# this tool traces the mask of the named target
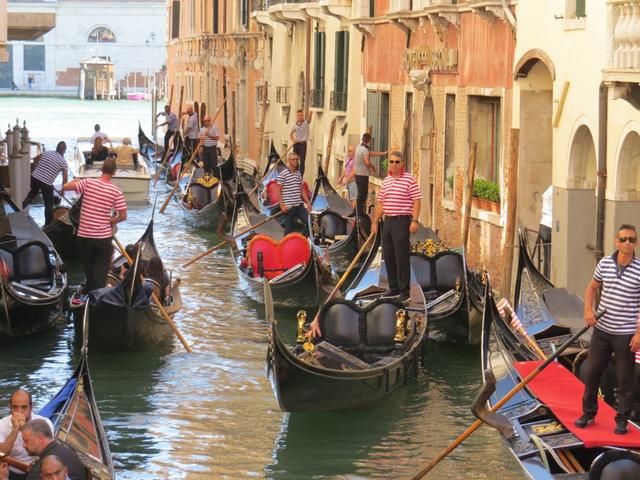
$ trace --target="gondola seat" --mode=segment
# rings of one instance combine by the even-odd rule
[[[260,269],[264,270],[264,276],[270,280],[281,275],[290,269],[295,268],[302,264],[306,266],[309,262],[311,258],[311,251],[308,239],[299,233],[292,233],[277,241],[265,235],[257,235],[251,240],[247,246],[247,257],[255,276],[259,275]],[[259,259],[263,263],[260,267]]]
[[[321,309],[319,315],[319,322],[323,340],[341,348],[353,354],[358,355],[369,353],[386,353],[394,349],[396,345],[394,338],[396,331],[396,312],[405,307],[402,303],[387,299],[380,299],[373,302],[363,309],[353,302],[348,300],[339,299],[328,302]]]
[[[349,234],[353,227],[351,223],[335,212],[328,210],[326,210],[318,216],[318,223],[321,231],[319,232],[320,238],[335,240],[337,236],[343,236]]]
[[[455,252],[446,251],[438,253],[432,257],[429,257],[420,253],[411,253],[410,258],[411,266],[414,277],[424,293],[431,292],[435,294],[440,294],[456,288],[458,286],[458,282],[462,282],[465,277],[464,266],[462,256]]]
[[[53,266],[49,258],[49,252],[48,248],[44,243],[37,241],[30,241],[11,251],[0,248],[0,257],[4,262],[7,268],[8,276],[8,280],[18,279],[22,281],[25,280],[39,280],[52,278],[53,274]]]
[[[217,200],[217,184],[207,187],[195,182],[190,185],[189,191],[194,209],[201,209]]]

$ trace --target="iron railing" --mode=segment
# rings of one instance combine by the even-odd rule
[[[324,90],[317,89],[313,89],[309,91],[310,102],[310,106],[316,108],[324,108]]]
[[[291,87],[279,86],[277,87],[276,88],[276,103],[280,103],[289,104],[290,92]]]
[[[347,92],[331,91],[330,96],[330,110],[335,111],[340,111],[347,112]]]

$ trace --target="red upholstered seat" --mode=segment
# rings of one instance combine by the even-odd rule
[[[303,181],[302,186],[302,190],[307,193],[307,197],[310,201],[312,196],[308,183],[305,181]]]
[[[266,200],[267,204],[271,205],[279,203],[280,199],[280,187],[276,180],[272,180],[267,183],[266,189]]]
[[[252,268],[255,276],[259,276],[258,259],[258,252],[262,252],[263,262],[263,267],[265,271],[265,277],[271,279],[276,277],[291,268],[301,263],[307,265],[311,257],[311,252],[308,239],[299,233],[291,233],[285,237],[279,242],[265,235],[256,235],[249,243],[247,247],[247,257]]]

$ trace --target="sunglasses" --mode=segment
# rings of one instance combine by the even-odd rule
[[[399,164],[403,162],[399,161],[391,161],[390,159],[389,163],[392,164]]]
[[[618,237],[618,241],[621,243],[629,242],[632,243],[636,243],[637,239],[636,237]]]

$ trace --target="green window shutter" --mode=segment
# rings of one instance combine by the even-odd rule
[[[575,0],[575,16],[578,17],[585,17],[586,15],[586,0]]]

